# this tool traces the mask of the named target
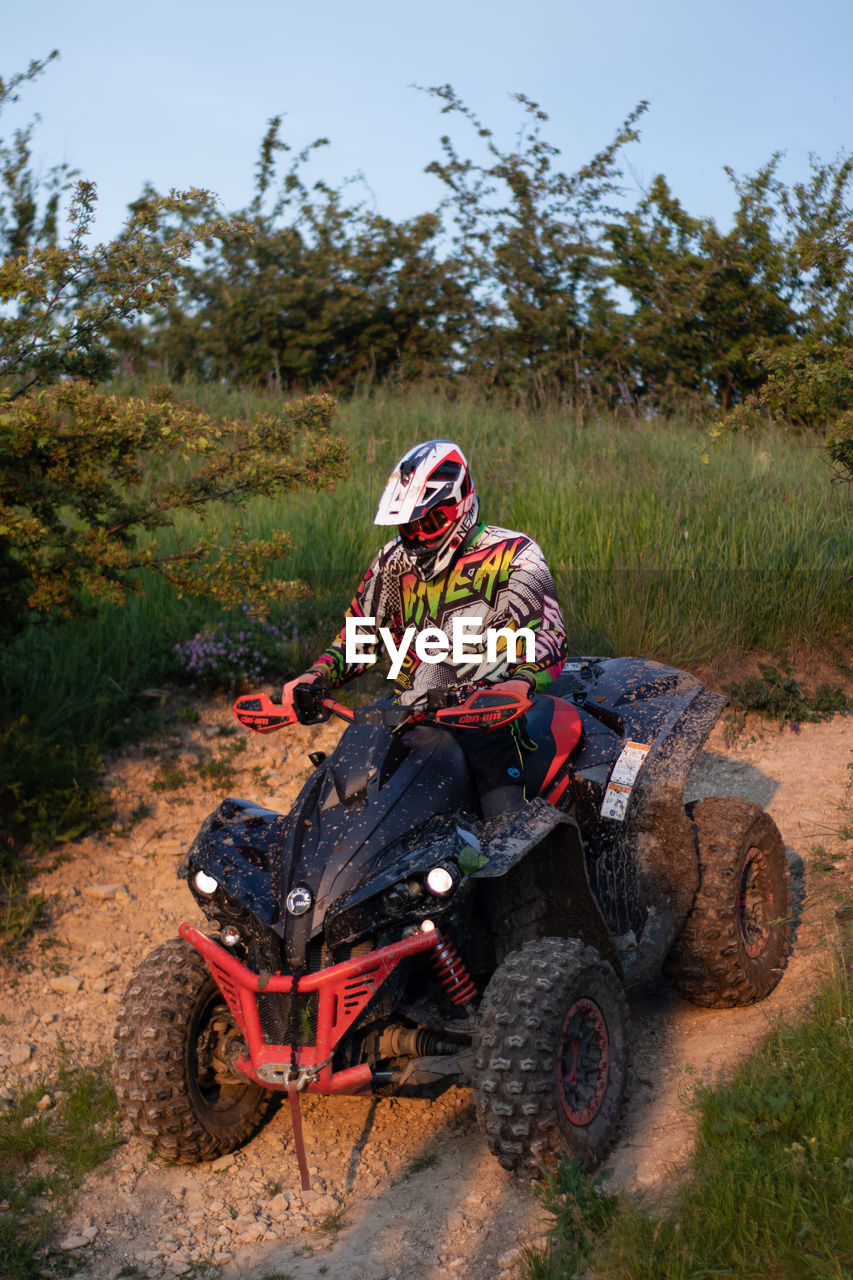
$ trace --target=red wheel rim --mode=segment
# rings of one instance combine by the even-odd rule
[[[771,932],[772,908],[772,889],[770,876],[765,855],[758,847],[752,847],[748,852],[741,876],[738,898],[738,912],[741,934],[746,955],[750,958],[757,958],[764,950]]]
[[[573,1126],[582,1127],[590,1124],[600,1110],[606,1092],[609,1075],[609,1039],[606,1022],[598,1005],[590,998],[580,998],[571,1005],[564,1020],[557,1055],[557,1083],[559,1100],[565,1116]]]

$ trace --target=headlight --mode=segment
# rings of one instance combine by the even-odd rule
[[[453,889],[455,882],[454,878],[450,871],[444,866],[435,866],[426,874],[425,881],[428,889],[437,896],[444,896]]]
[[[383,894],[383,900],[387,909],[393,913],[399,913],[412,907],[423,895],[423,886],[418,880],[412,879],[393,886]]]
[[[210,896],[216,891],[219,886],[217,880],[203,871],[199,870],[195,874],[193,878],[193,882],[197,890],[203,895]]]

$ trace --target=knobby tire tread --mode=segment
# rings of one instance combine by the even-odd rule
[[[791,945],[790,875],[784,843],[773,819],[756,804],[735,798],[712,797],[698,802],[692,809],[700,866],[700,884],[692,909],[664,964],[665,976],[682,996],[703,1007],[734,1007],[750,1004],[765,997],[777,985],[787,963]],[[738,897],[744,856],[750,847],[757,847],[767,859],[773,886],[774,902],[770,937],[760,957],[752,960],[745,951],[738,907]]]
[[[480,1025],[475,1041],[475,1076],[474,1099],[479,1122],[491,1151],[503,1166],[526,1178],[536,1178],[563,1157],[580,1158],[589,1168],[600,1162],[614,1143],[622,1123],[629,1066],[627,1003],[622,986],[609,964],[595,950],[576,939],[546,938],[529,942],[508,956],[492,977],[481,1004]],[[600,1113],[586,1131],[573,1131],[560,1115],[556,1095],[556,1052],[563,1021],[570,1004],[580,995],[592,995],[607,1008],[613,1073]]]
[[[191,1081],[192,1046],[187,1044],[194,1016],[202,1001],[208,999],[213,981],[202,955],[179,937],[153,948],[136,971],[125,993],[115,1030],[114,1083],[123,1114],[135,1134],[166,1159],[180,1163],[206,1162],[228,1153],[245,1143],[260,1127],[271,1105],[271,1093],[249,1081],[228,1115],[218,1118],[203,1106]]]

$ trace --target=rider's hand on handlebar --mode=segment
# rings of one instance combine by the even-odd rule
[[[511,678],[485,686],[489,692],[498,693],[521,700],[529,700],[535,690],[530,681],[523,677]]]
[[[316,683],[319,678],[316,672],[306,672],[288,682],[283,687],[281,697],[281,701],[284,706],[292,707],[293,703],[293,689],[300,684],[311,684]]]
[[[285,685],[282,691],[282,701],[286,710],[293,713],[302,725],[311,725],[323,722],[328,719],[332,709],[331,703],[327,705],[327,687],[322,675],[309,671]]]

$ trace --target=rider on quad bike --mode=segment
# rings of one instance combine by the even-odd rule
[[[454,620],[464,618],[480,624],[480,631],[528,628],[535,636],[535,656],[514,662],[505,650],[496,663],[472,652],[472,637],[466,640],[470,658],[463,669],[448,656],[436,662],[421,662],[411,643],[394,682],[404,705],[430,690],[451,688],[463,681],[490,684],[493,691],[526,706],[530,692],[544,690],[560,673],[567,640],[552,578],[540,547],[528,536],[479,521],[479,502],[466,459],[456,443],[436,439],[411,448],[396,464],[380,500],[374,524],[398,526],[398,536],[387,543],[371,563],[348,609],[348,618],[372,619],[375,630],[386,624],[398,649],[410,627],[420,633],[433,628],[450,642]],[[525,752],[533,750],[523,713],[508,723],[491,729],[466,728],[453,732],[465,755],[477,791],[484,820],[524,808],[525,798],[521,776]],[[346,661],[345,627],[307,672],[284,686],[282,702],[291,707],[294,687],[310,681],[337,688],[362,673],[376,659],[372,652],[359,664]]]
[[[116,1026],[115,1084],[124,1115],[135,1132],[168,1160],[214,1160],[250,1139],[279,1095],[289,1097],[294,1150],[304,1188],[309,1180],[300,1116],[302,1091],[324,1095],[417,1094],[453,1083],[470,1087],[487,1145],[504,1167],[532,1177],[567,1154],[593,1164],[603,1159],[618,1135],[628,1088],[630,1047],[626,992],[662,971],[681,994],[701,1006],[744,1006],[772,992],[785,967],[792,929],[785,843],[768,813],[736,796],[686,802],[685,780],[727,701],[689,674],[647,658],[583,656],[563,662],[564,634],[551,578],[539,548],[525,535],[478,524],[477,501],[465,459],[455,444],[434,440],[404,455],[382,496],[376,521],[400,528],[369,567],[347,619],[393,643],[397,694],[353,710],[326,693],[370,664],[346,654],[346,629],[305,675],[285,686],[283,706],[260,692],[239,697],[233,710],[245,728],[264,734],[337,716],[349,724],[332,752],[311,751],[313,769],[287,813],[229,796],[206,819],[178,869],[205,921],[152,948],[131,978]],[[474,618],[484,627],[532,633],[530,651],[447,656],[448,635],[458,620]],[[404,641],[433,629],[434,650],[404,657]]]

